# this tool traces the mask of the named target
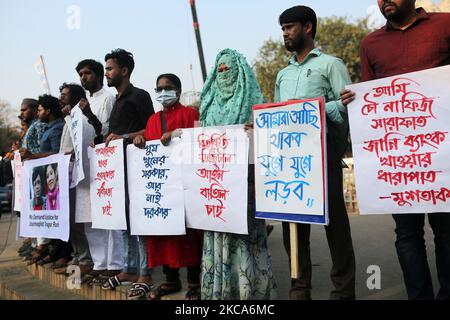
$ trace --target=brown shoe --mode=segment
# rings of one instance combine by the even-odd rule
[[[60,274],[65,275],[67,270],[67,269],[66,265],[65,267],[57,268],[53,269],[54,273],[56,274]]]

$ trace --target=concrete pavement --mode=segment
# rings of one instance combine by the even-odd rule
[[[394,245],[395,239],[393,218],[389,215],[367,216],[350,215],[350,220],[357,267],[356,282],[356,291],[357,299],[380,300],[405,299],[407,298],[402,279],[402,275],[396,254]],[[331,268],[331,260],[323,226],[313,226],[311,232],[311,251],[313,267],[312,294],[312,299],[328,299],[329,293],[333,288],[329,275]],[[274,230],[269,238],[269,249],[271,253],[274,273],[278,287],[278,299],[287,299],[290,285],[288,258],[283,247],[281,222],[270,221],[274,226]],[[16,218],[7,213],[2,215],[0,222],[0,264],[8,262],[1,258],[14,255],[21,242],[15,240],[16,228]],[[433,236],[428,223],[426,223],[425,234],[429,262],[436,293],[438,286],[435,263]],[[368,277],[367,268],[372,265],[379,266],[381,271],[381,290],[368,290],[366,283]],[[163,282],[163,276],[160,268],[156,268],[154,276],[155,283]],[[185,268],[180,271],[184,288],[187,288]],[[3,252],[3,246],[8,235],[7,249]]]

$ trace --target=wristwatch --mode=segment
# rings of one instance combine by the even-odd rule
[[[122,137],[124,140],[128,140],[129,138],[129,134],[123,134]]]

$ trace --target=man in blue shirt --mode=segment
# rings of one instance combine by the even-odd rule
[[[327,126],[327,156],[329,224],[325,228],[333,264],[330,276],[336,289],[330,293],[330,299],[355,299],[355,260],[348,217],[343,196],[342,168],[341,164],[342,158],[347,146],[348,136],[348,120],[346,107],[340,99],[340,93],[346,85],[351,83],[346,67],[340,59],[325,54],[313,46],[317,24],[316,14],[311,8],[303,6],[297,6],[286,10],[280,15],[279,22],[282,28],[285,45],[286,49],[295,53],[288,65],[278,73],[276,82],[275,95],[275,101],[279,102],[294,99],[302,99],[324,97]],[[299,279],[292,279],[291,288],[289,295],[291,299],[311,299],[311,287],[312,267],[310,253],[310,224],[298,224],[299,272]],[[283,222],[283,237],[286,250],[290,257],[290,242],[289,223]]]
[[[31,154],[35,154],[40,152],[39,142],[43,132],[45,132],[46,124],[40,121],[37,116],[38,102],[37,100],[29,98],[25,98],[22,102],[20,109],[20,114],[19,118],[29,124],[28,130],[26,132],[23,138],[21,147],[26,148]]]
[[[39,146],[39,154],[31,154],[31,152],[24,147],[20,151],[23,159],[35,159],[45,157],[52,154],[58,153],[60,148],[60,142],[64,125],[65,123],[62,116],[62,112],[60,107],[59,100],[55,97],[46,94],[39,97],[38,102],[38,116],[39,120],[47,125],[45,130],[40,137]]]

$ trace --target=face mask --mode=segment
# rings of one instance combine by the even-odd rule
[[[171,106],[176,103],[177,99],[177,93],[175,90],[171,90],[165,91],[167,90],[162,90],[161,92],[157,93],[157,95],[156,100],[162,104],[165,107]]]

